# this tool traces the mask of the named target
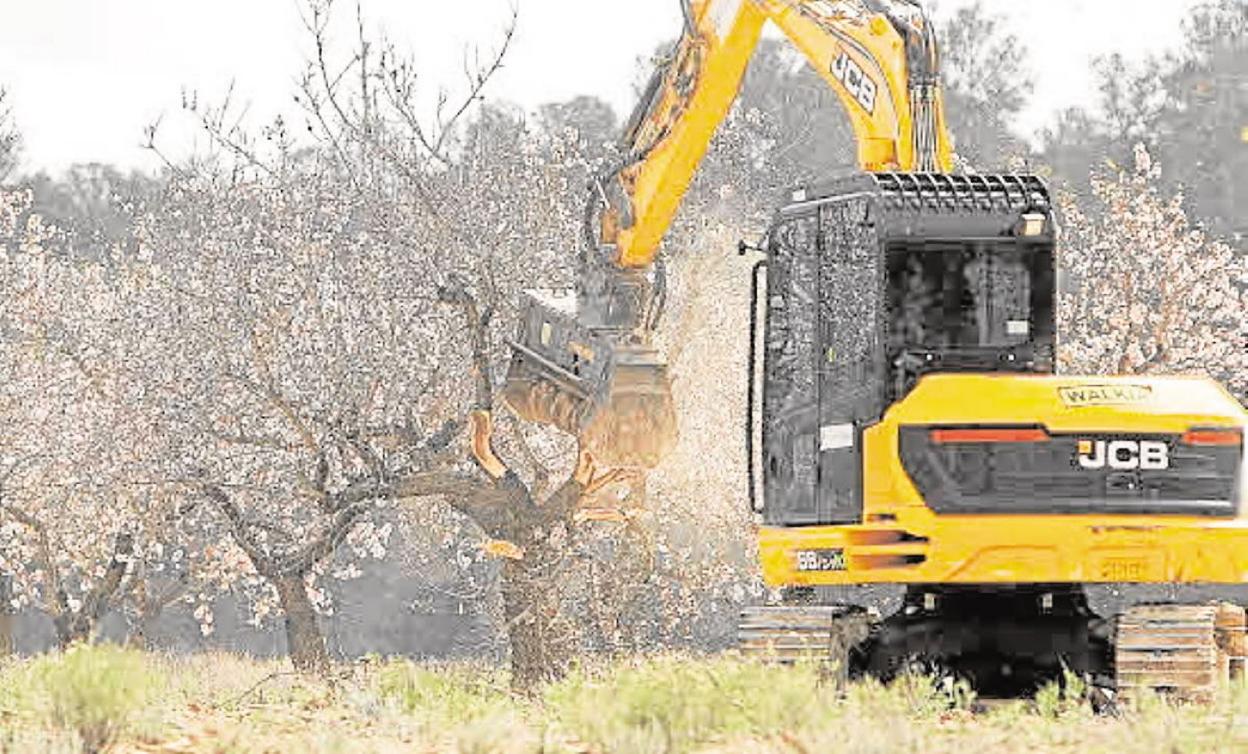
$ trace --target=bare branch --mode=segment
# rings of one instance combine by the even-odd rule
[[[284,417],[287,423],[300,439],[305,449],[315,457],[319,456],[321,452],[320,444],[293,406],[276,389],[260,384],[255,381],[243,376],[234,374],[227,374],[224,378],[242,386],[250,392],[266,401]],[[267,365],[263,370],[267,377]]]
[[[511,19],[505,29],[502,43],[496,52],[490,64],[484,69],[479,68],[475,73],[475,80],[472,73],[468,74],[471,87],[469,94],[450,118],[444,122],[440,122],[440,133],[432,151],[436,154],[442,154],[448,138],[459,120],[480,97],[486,85],[501,68],[514,36],[518,17],[518,7],[513,4]]]
[[[249,558],[256,570],[267,578],[276,578],[275,565],[272,558],[268,556],[253,537],[251,531],[256,525],[247,519],[230,497],[218,484],[201,484],[201,491],[226,517],[230,523],[234,540]]]
[[[280,561],[275,570],[282,576],[303,576],[318,563],[333,553],[346,537],[358,521],[369,509],[372,501],[356,503],[339,511],[333,518],[320,535],[314,537],[307,547],[293,556]]]

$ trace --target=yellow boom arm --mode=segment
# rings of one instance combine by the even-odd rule
[[[796,45],[840,97],[856,135],[860,166],[869,171],[950,171],[952,161],[938,84],[939,63],[933,29],[915,0],[681,0],[686,30],[669,57],[662,62],[624,132],[622,160],[596,178],[586,217],[586,255],[582,257],[575,299],[534,292],[525,301],[504,396],[514,411],[525,420],[552,424],[576,435],[584,450],[606,465],[652,468],[676,440],[675,408],[663,361],[649,342],[662,305],[663,275],[649,275],[663,237],[716,130],[731,106],[765,24],[770,20]]]
[[[857,138],[859,165],[868,171],[951,171],[952,152],[944,121],[938,82],[938,58],[931,25],[917,4],[906,0],[683,0],[687,30],[669,58],[661,65],[627,129],[623,143],[628,153],[625,164],[600,182],[600,246],[612,249],[612,260],[618,267],[635,269],[649,267],[712,137],[732,105],[765,23],[772,21],[803,54],[842,100]]]

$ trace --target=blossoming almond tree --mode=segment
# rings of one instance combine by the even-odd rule
[[[1135,148],[1135,168],[1093,178],[1093,205],[1080,207],[1068,194],[1059,197],[1064,223],[1060,265],[1066,278],[1066,289],[1060,299],[1060,366],[1064,371],[1100,374],[1187,373],[1208,375],[1227,386],[1243,400],[1248,394],[1248,258],[1192,225],[1182,207],[1182,196],[1163,197],[1156,187],[1161,173],[1143,147]]]
[[[144,414],[131,377],[137,365],[113,346],[131,340],[122,336],[127,306],[140,292],[142,281],[126,269],[74,260],[58,252],[58,233],[31,210],[31,197],[26,190],[0,192],[0,424],[5,428],[0,440],[0,571],[12,577],[12,607],[38,606],[51,616],[59,643],[90,639],[100,618],[121,601],[131,581],[133,563],[143,560],[147,538],[160,528],[172,499],[160,489],[140,483],[143,454],[156,444],[152,418]]]
[[[567,183],[574,160],[555,138],[531,132],[521,118],[503,109],[477,108],[481,88],[501,63],[502,51],[472,76],[462,107],[440,106],[431,125],[416,118],[414,69],[395,53],[361,37],[343,76],[329,58],[327,7],[312,3],[306,15],[316,51],[296,101],[305,108],[311,142],[297,145],[280,122],[256,139],[240,128],[224,128],[226,108],[191,107],[216,149],[170,165],[173,178],[165,195],[150,207],[139,234],[156,293],[131,315],[164,340],[151,353],[145,393],[173,437],[160,476],[175,481],[217,515],[225,546],[215,551],[281,605],[294,665],[309,670],[324,668],[328,658],[316,622],[316,575],[354,538],[360,551],[383,554],[388,522],[441,501],[504,561],[500,575],[503,621],[519,686],[558,671],[572,659],[558,589],[581,496],[596,485],[585,458],[564,483],[513,422],[494,418],[514,305],[523,287],[567,282],[567,265],[578,239],[580,191]],[[494,440],[516,468],[498,460]]]

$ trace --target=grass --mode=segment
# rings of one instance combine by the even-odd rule
[[[824,681],[817,667],[771,667],[728,658],[663,656],[584,664],[562,681],[524,699],[510,695],[503,672],[480,665],[423,665],[402,661],[374,661],[341,668],[333,684],[297,677],[282,663],[218,654],[177,658],[104,647],[80,647],[66,653],[0,663],[0,752],[135,752],[175,754],[296,751],[317,753],[408,752],[639,754],[687,752],[872,752],[923,751],[937,754],[989,750],[1002,754],[1044,752],[1199,752],[1248,750],[1248,687],[1230,688],[1209,706],[1179,706],[1152,697],[1114,717],[1095,716],[1081,700],[1077,683],[1054,684],[1032,699],[992,706],[988,712],[972,711],[974,699],[962,689],[945,688],[924,677],[908,677],[888,686],[866,680],[841,690]]]
[[[15,712],[43,721],[76,743],[76,748],[84,754],[98,754],[107,750],[134,725],[135,718],[143,714],[165,685],[163,669],[155,666],[142,654],[111,646],[90,647],[76,646],[59,655],[40,657],[28,663],[6,668],[5,679],[0,685],[8,702],[16,707]]]

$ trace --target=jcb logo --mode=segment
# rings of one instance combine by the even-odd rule
[[[865,74],[861,67],[846,54],[842,52],[831,65],[831,73],[845,86],[848,91],[866,111],[869,115],[873,115],[878,88],[877,84],[869,76]]]
[[[1165,470],[1170,468],[1170,454],[1169,447],[1165,442],[1151,441],[1133,441],[1129,440],[1107,441],[1080,440],[1078,444],[1078,462],[1081,467],[1089,470],[1110,469],[1123,471],[1134,470]]]

